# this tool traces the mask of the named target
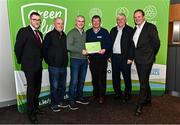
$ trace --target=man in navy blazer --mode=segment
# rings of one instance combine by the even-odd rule
[[[150,74],[152,67],[154,61],[155,63],[155,57],[160,47],[160,42],[157,29],[155,25],[147,22],[145,20],[144,14],[143,10],[139,9],[137,9],[134,13],[134,21],[136,25],[134,32],[133,40],[135,45],[135,62],[139,79],[140,85],[139,100],[138,98],[137,106],[135,111],[135,115],[138,116],[142,113],[142,110],[143,106],[146,106],[151,104],[151,91],[149,81]]]
[[[29,119],[31,122],[32,123],[38,123],[38,121],[36,115],[38,113],[43,113],[43,112],[39,110],[38,105],[39,107],[39,102],[38,98],[40,93],[41,88],[42,70],[42,59],[41,44],[43,39],[43,35],[42,34],[38,29],[40,25],[40,16],[38,13],[34,12],[33,11],[30,15],[30,25],[26,27],[21,28],[18,32],[16,38],[15,49],[15,53],[17,60],[18,64],[21,64],[21,69],[24,71],[27,83],[27,111]]]
[[[113,86],[115,93],[115,99],[120,99],[121,101],[125,101],[125,102],[129,100],[131,96],[132,85],[131,80],[131,65],[133,61],[134,57],[134,48],[135,50],[133,39],[132,41],[133,33],[133,28],[127,25],[126,22],[126,18],[125,14],[121,13],[120,12],[117,16],[116,21],[117,19],[117,26],[113,27],[110,32],[110,35],[112,43],[111,54],[112,72],[112,76]],[[124,95],[123,94],[121,88],[121,72],[122,74],[125,82],[125,86]]]

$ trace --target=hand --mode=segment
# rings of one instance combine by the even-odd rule
[[[111,63],[111,59],[110,57],[107,61]]]
[[[88,58],[88,64],[90,64],[90,60]]]
[[[129,60],[128,58],[127,63],[128,64],[132,64],[133,60]]]
[[[83,49],[82,51],[82,55],[88,55],[88,54],[87,50]]]
[[[102,55],[104,54],[106,50],[105,49],[101,49],[98,53]]]

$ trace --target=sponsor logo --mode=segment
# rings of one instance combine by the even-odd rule
[[[102,19],[102,10],[99,8],[91,8],[89,12],[89,17],[90,19],[95,15],[99,15]],[[90,28],[92,25],[90,21],[88,25]],[[101,22],[101,27],[103,23],[104,22]]]
[[[100,15],[98,16],[102,17],[102,12],[100,8],[91,8],[89,12],[89,15],[90,19],[95,15]]]
[[[157,15],[157,10],[155,6],[151,5],[150,5],[148,6],[147,6],[144,8],[145,16],[146,19],[150,20],[154,19]]]
[[[129,15],[129,10],[125,7],[119,7],[121,8],[117,8],[116,11],[115,16],[116,16],[120,13],[124,13],[126,16],[127,18]]]

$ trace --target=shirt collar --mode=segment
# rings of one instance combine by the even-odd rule
[[[76,29],[81,33],[85,32],[84,31],[84,29],[80,29],[76,27],[74,28]]]
[[[36,29],[30,24],[30,28],[31,27],[33,31],[38,30]]]
[[[54,28],[54,31],[60,33],[64,32],[63,31],[59,31]]]
[[[138,28],[143,28],[144,25],[146,21],[144,21],[140,26],[140,27],[137,25],[135,26]]]
[[[121,28],[118,26],[117,25],[117,30],[120,31],[122,31],[125,26]]]
[[[98,33],[101,29],[101,28],[100,26],[96,32],[92,27],[92,29],[94,33]]]

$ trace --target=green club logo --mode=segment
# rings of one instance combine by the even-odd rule
[[[115,16],[116,16],[120,13],[124,13],[126,16],[127,18],[129,15],[129,10],[125,7],[119,7],[121,8],[117,8],[116,11]]]
[[[148,6],[147,6],[144,8],[145,16],[146,19],[151,20],[155,18],[157,14],[157,10],[155,6],[151,5],[150,5]]]
[[[66,27],[67,17],[67,8],[57,5],[46,3],[31,3],[29,4],[28,4],[21,6],[21,10],[22,22],[24,27],[28,25],[29,23],[29,17],[32,12],[38,12],[41,16],[41,25],[40,30],[44,35],[48,32],[54,28],[53,23],[54,18],[58,17],[62,17],[60,18],[64,19],[64,31]]]

